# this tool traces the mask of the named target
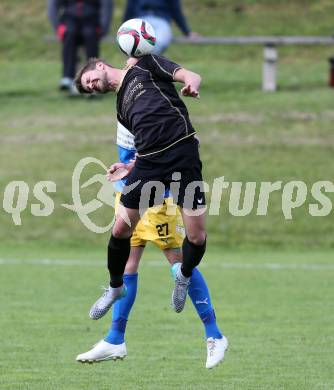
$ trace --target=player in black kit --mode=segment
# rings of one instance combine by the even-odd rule
[[[199,264],[204,254],[206,245],[205,216],[205,198],[201,170],[202,166],[199,155],[199,145],[185,105],[177,93],[173,81],[184,83],[181,95],[198,98],[201,78],[198,74],[192,72],[161,56],[149,55],[140,58],[132,67],[123,70],[112,67],[100,59],[91,59],[78,73],[75,80],[78,90],[83,93],[105,93],[113,91],[117,93],[117,119],[133,134],[138,155],[127,176],[127,183],[121,197],[121,202],[108,246],[108,267],[110,275],[110,285],[90,310],[90,318],[98,319],[105,315],[115,301],[127,293],[123,283],[123,274],[130,250],[130,238],[143,209],[163,202],[165,190],[170,190],[175,202],[180,206],[186,232],[182,248],[183,256],[183,263],[176,272],[172,303],[178,313],[184,306],[192,270]],[[109,174],[115,173],[110,169]]]

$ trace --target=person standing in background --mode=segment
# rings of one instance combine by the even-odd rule
[[[134,18],[138,18],[143,19],[152,25],[156,34],[157,40],[152,54],[160,54],[165,51],[172,41],[173,36],[171,24],[173,20],[185,36],[189,37],[191,39],[195,38],[199,35],[191,31],[183,14],[180,0],[128,0],[123,18],[123,21]]]
[[[87,59],[99,56],[99,46],[101,38],[108,34],[113,6],[112,0],[48,0],[48,15],[52,26],[62,44],[62,62],[63,66],[62,75],[59,86],[61,90],[68,91],[73,94],[77,93],[73,81],[76,71],[76,67],[78,60],[78,48],[84,45]]]

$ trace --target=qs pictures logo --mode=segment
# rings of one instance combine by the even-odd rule
[[[285,183],[281,181],[267,182],[228,182],[221,176],[213,180],[212,186],[205,182],[190,182],[185,191],[185,196],[192,205],[196,186],[201,185],[202,191],[208,193],[208,201],[205,209],[199,209],[200,212],[207,210],[209,216],[217,216],[226,212],[235,217],[245,217],[251,214],[261,217],[267,216],[272,202],[272,194],[276,192],[275,199],[275,206],[281,206],[282,217],[286,220],[292,220],[296,210],[302,207],[311,217],[325,217],[331,214],[333,209],[334,181],[322,180],[309,184],[299,180],[290,181]],[[107,168],[99,159],[92,157],[85,157],[78,161],[73,171],[71,188],[72,204],[61,204],[61,206],[76,213],[78,217],[85,227],[92,232],[101,234],[110,230],[113,224],[113,212],[109,209],[115,207],[115,197],[116,193],[113,183],[107,180],[106,174]],[[54,181],[38,181],[32,189],[25,181],[15,180],[5,186],[3,197],[3,210],[11,216],[14,225],[18,226],[22,225],[22,213],[29,208],[32,215],[38,217],[49,217],[54,211],[55,205],[50,193],[56,193],[57,187]],[[150,196],[147,191],[155,188],[155,194],[159,194],[163,198],[167,192],[163,182],[152,181],[146,183],[141,189],[139,209],[141,217],[149,205]],[[103,207],[108,207],[111,221],[107,225],[103,226],[94,222],[93,213]],[[140,183],[140,179],[132,184],[124,186],[120,191],[125,195],[136,188]],[[125,208],[119,207],[119,213],[122,219],[130,226],[132,225]],[[121,168],[114,173],[114,181],[118,181],[121,177],[125,177]],[[170,185],[171,196],[177,192],[173,191],[172,184],[180,184],[176,181]],[[88,173],[93,171],[94,173],[87,181]],[[198,198],[198,203],[201,204],[203,198]],[[89,199],[93,198],[84,203],[82,199]]]
[[[101,161],[93,157],[87,157],[80,160],[74,169],[72,177],[72,198],[73,204],[62,204],[62,206],[76,213],[86,228],[95,233],[105,233],[111,229],[113,222],[112,220],[107,226],[99,226],[88,216],[106,205],[115,208],[115,190],[113,184],[107,180],[105,174],[96,174],[92,177],[80,185],[80,180],[84,172],[88,165],[92,164],[100,166],[106,173],[107,168]],[[81,194],[89,187],[97,183],[101,186],[97,193],[95,198],[83,204]]]

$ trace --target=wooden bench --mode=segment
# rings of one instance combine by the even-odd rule
[[[276,91],[277,87],[277,71],[278,53],[277,46],[286,45],[334,45],[334,37],[316,36],[251,36],[247,37],[241,36],[212,36],[210,37],[200,37],[190,40],[183,37],[177,37],[174,41],[179,44],[191,44],[206,45],[210,44],[219,45],[260,45],[264,46],[263,55],[263,68],[262,87],[263,91]]]

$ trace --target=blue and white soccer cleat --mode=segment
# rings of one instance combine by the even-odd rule
[[[224,336],[220,339],[216,339],[211,337],[207,339],[207,355],[206,368],[210,369],[214,367],[220,363],[223,360],[225,352],[228,348],[228,342],[227,338]]]
[[[104,288],[104,292],[102,296],[97,300],[91,308],[88,316],[92,319],[97,320],[104,316],[109,310],[114,302],[122,298],[126,295],[126,286],[123,284],[121,287],[115,288],[108,286],[108,288]]]
[[[127,356],[127,351],[125,343],[118,345],[111,344],[103,340],[99,341],[91,350],[85,353],[80,354],[76,357],[76,361],[84,363],[91,363],[109,360],[114,360],[123,359]]]
[[[175,286],[172,295],[172,306],[174,310],[178,313],[180,313],[183,309],[184,308],[187,295],[190,283],[190,278],[183,275],[181,271],[181,263],[177,263],[173,265],[172,270],[172,274],[174,278],[175,282]]]

